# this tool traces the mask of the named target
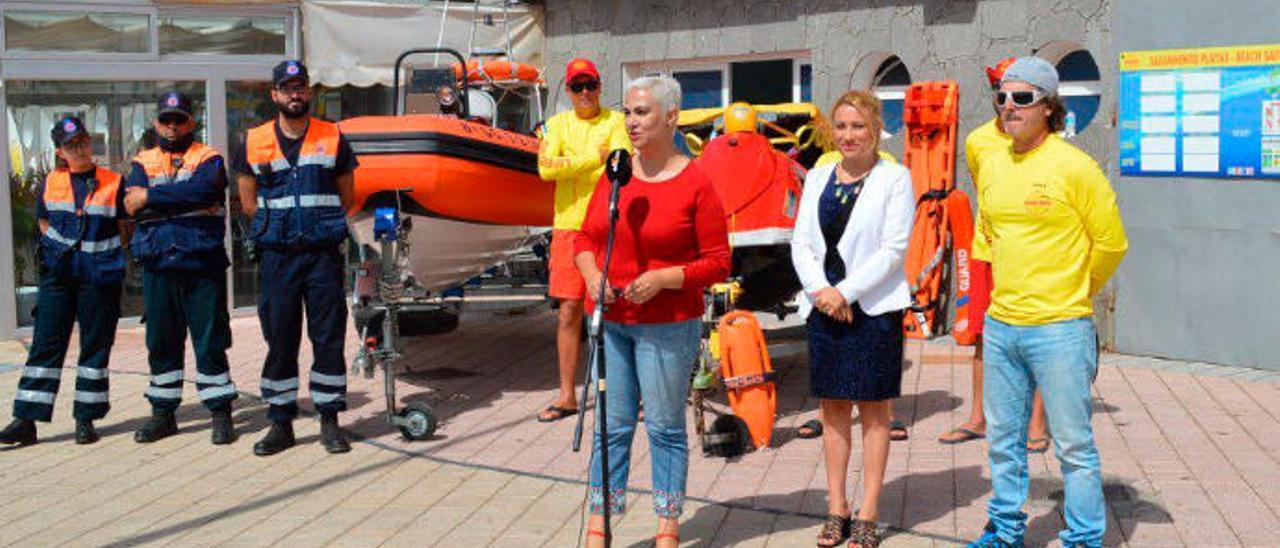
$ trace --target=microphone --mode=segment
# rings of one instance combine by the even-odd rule
[[[631,155],[626,149],[614,149],[609,154],[606,161],[606,176],[614,186],[624,186],[629,183],[632,176]]]
[[[611,190],[609,202],[610,229],[609,234],[611,240],[613,233],[614,225],[619,215],[620,189],[629,182],[632,177],[632,170],[629,152],[624,149],[613,149],[607,157],[605,168],[605,175],[611,183]]]

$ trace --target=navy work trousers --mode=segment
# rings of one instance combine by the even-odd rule
[[[76,420],[95,420],[103,418],[110,409],[108,391],[108,364],[120,312],[121,285],[97,286],[46,271],[41,274],[32,342],[15,399],[14,418],[47,422],[52,418],[54,400],[58,391],[63,365],[77,319],[80,327],[79,339],[80,344],[73,415]]]
[[[304,311],[314,358],[309,378],[310,395],[317,411],[323,414],[333,414],[346,409],[346,365],[344,355],[347,313],[343,282],[344,272],[343,255],[335,249],[327,250],[264,250],[261,257],[259,315],[263,333],[269,348],[263,369],[261,384],[262,395],[269,405],[268,418],[273,421],[286,421],[295,418],[298,412],[299,366],[298,357]]]
[[[156,410],[175,411],[182,399],[186,337],[189,330],[196,361],[198,396],[209,410],[228,409],[238,394],[230,377],[226,352],[231,343],[225,272],[220,270],[204,272],[155,271],[146,270],[143,276],[144,300],[146,319],[146,339],[151,377],[146,396]]]

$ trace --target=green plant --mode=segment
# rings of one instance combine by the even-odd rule
[[[39,172],[31,172],[23,174],[9,173],[10,207],[12,218],[14,249],[15,271],[20,284],[27,270],[35,264],[35,248],[39,235],[35,213],[36,194],[40,183],[45,177],[47,173]]]

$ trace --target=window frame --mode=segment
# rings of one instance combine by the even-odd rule
[[[1063,79],[1059,70],[1060,80],[1058,94],[1063,99],[1074,97],[1096,97],[1098,101],[1098,109],[1083,128],[1072,128],[1067,138],[1072,138],[1081,134],[1092,126],[1102,112],[1105,105],[1103,100],[1102,69],[1092,51],[1084,45],[1077,42],[1066,40],[1059,40],[1049,42],[1032,51],[1032,54],[1051,63],[1056,69],[1068,56],[1081,51],[1088,55],[1099,75],[1099,80],[1089,80]]]
[[[791,81],[791,102],[796,103],[802,102],[800,77],[802,65],[813,66],[811,50],[788,50],[768,53],[644,61],[623,64],[625,80],[631,80],[645,75],[657,73],[672,75],[678,72],[721,72],[721,106],[707,108],[724,108],[732,102],[731,92],[733,83],[731,65],[737,62],[792,60]],[[620,88],[625,89],[625,81]]]
[[[865,54],[857,59],[850,68],[850,77],[847,89],[864,89],[869,91],[884,103],[891,102],[902,103],[905,113],[905,101],[906,93],[914,79],[910,68],[900,54],[884,51],[873,51]],[[907,74],[910,83],[903,85],[878,85],[876,81],[880,74],[880,68],[891,59],[897,59]],[[891,138],[898,137],[905,128],[905,120],[901,126],[890,132],[888,128],[881,129]]]
[[[22,0],[0,4],[0,59],[16,61],[38,60],[49,61],[100,61],[133,62],[183,61],[204,62],[234,61],[252,63],[273,62],[281,58],[296,58],[300,47],[300,12],[296,6],[288,5],[271,6],[230,4],[215,6],[157,6],[149,3],[109,2],[68,2],[50,4]],[[5,40],[4,19],[9,11],[58,13],[144,15],[148,16],[148,52],[106,52],[50,50],[8,50]],[[216,53],[193,53],[189,52],[166,54],[160,52],[159,27],[163,17],[276,17],[285,19],[285,51],[281,54],[259,54],[243,55]]]

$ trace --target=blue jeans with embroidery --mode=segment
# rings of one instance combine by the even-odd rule
[[[688,443],[685,406],[701,333],[700,321],[696,319],[666,324],[621,324],[604,321],[604,341],[606,361],[610,505],[611,514],[621,514],[625,509],[625,491],[629,474],[631,450],[641,399],[645,409],[645,427],[649,437],[655,512],[659,517],[678,518],[683,510],[688,464]],[[590,466],[590,511],[602,515],[604,500],[601,487],[599,425],[597,421],[593,453]]]
[[[1091,423],[1092,408],[1091,385],[1097,373],[1097,338],[1092,318],[1082,318],[1035,326],[1014,326],[987,316],[984,327],[984,411],[986,419],[993,495],[988,504],[988,516],[999,537],[1009,543],[1021,542],[1027,516],[1022,510],[1028,494],[1029,478],[1027,463],[1026,435],[1034,390],[1038,387],[1042,393],[1048,422],[1064,481],[1066,529],[1058,534],[1064,546],[1101,546],[1106,523],[1100,459],[1094,440]]]

